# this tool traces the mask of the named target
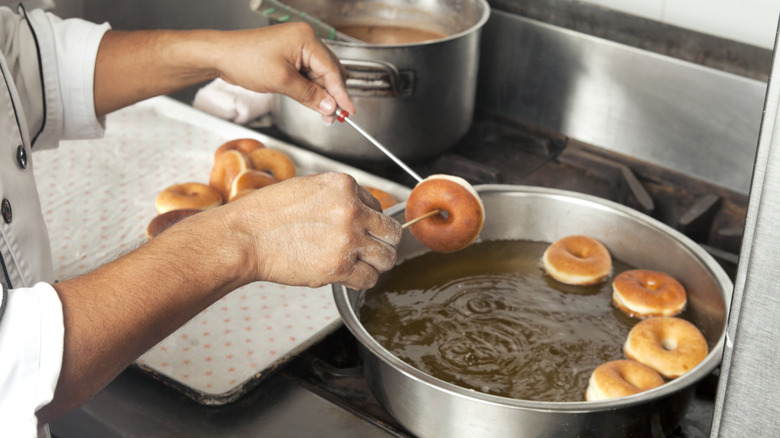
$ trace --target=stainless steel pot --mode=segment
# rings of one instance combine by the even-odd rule
[[[486,208],[486,221],[480,240],[518,239],[551,242],[570,234],[586,234],[603,241],[614,257],[634,266],[663,271],[679,279],[687,288],[690,307],[712,349],[704,361],[685,375],[653,390],[620,399],[592,402],[544,402],[509,399],[468,390],[432,377],[403,362],[381,346],[362,326],[357,315],[363,293],[334,285],[335,301],[345,324],[358,340],[365,374],[375,396],[402,425],[418,437],[660,437],[668,435],[681,421],[695,392],[695,383],[711,373],[720,361],[724,343],[728,306],[731,298],[732,284],[728,276],[712,257],[684,235],[653,219],[624,206],[592,196],[554,189],[495,185],[477,187]],[[423,253],[427,250],[409,234],[405,234],[399,247],[399,262]],[[388,209],[388,214],[403,221],[403,204]]]
[[[402,159],[412,162],[431,158],[452,146],[465,135],[471,124],[475,101],[480,32],[490,13],[486,0],[436,0],[428,2],[391,0],[291,0],[284,3],[315,16],[336,27],[354,24],[373,25],[404,25],[441,32],[449,36],[442,39],[418,43],[395,45],[375,45],[328,41],[328,45],[341,60],[348,72],[347,88],[358,110],[353,119]],[[343,159],[370,161],[386,160],[385,156],[354,130],[343,124],[323,125],[318,114],[287,97],[280,96],[273,111],[274,121],[278,128],[298,142],[324,154]]]

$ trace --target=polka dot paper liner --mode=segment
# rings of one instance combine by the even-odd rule
[[[107,116],[105,137],[94,140],[63,141],[59,148],[35,153],[33,158],[42,209],[50,237],[56,279],[65,279],[84,273],[136,247],[144,241],[146,227],[155,214],[154,201],[159,191],[173,184],[192,181],[207,183],[216,147],[234,138],[253,137],[290,155],[302,175],[331,170],[350,172],[360,183],[378,187],[401,199],[408,197],[409,189],[215,117],[168,98],[160,97],[129,107]],[[329,286],[313,289],[257,281],[223,297],[135,361],[138,367],[205,404],[221,404],[235,400],[274,370],[337,328],[341,323]]]

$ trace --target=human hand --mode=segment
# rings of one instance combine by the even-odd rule
[[[253,242],[255,258],[247,267],[258,280],[266,280],[285,284],[315,287],[337,282],[354,289],[363,289],[375,285],[379,275],[393,266],[397,257],[396,249],[401,237],[401,228],[398,222],[382,213],[380,203],[350,176],[338,173],[329,173],[287,180],[264,188],[225,206],[240,212],[242,225],[238,227]]]
[[[345,84],[346,72],[338,59],[316,35],[311,27],[304,23],[286,23],[257,29],[234,31],[225,33],[224,49],[217,62],[218,75],[225,81],[258,92],[272,92],[284,94],[319,112],[326,123],[331,123],[337,106],[342,108],[353,114],[356,110],[346,90]]]

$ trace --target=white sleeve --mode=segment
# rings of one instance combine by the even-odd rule
[[[46,107],[47,125],[39,138],[44,148],[56,145],[59,139],[80,139],[101,137],[104,132],[104,120],[96,117],[94,106],[94,77],[96,57],[101,39],[110,26],[106,23],[100,25],[76,18],[63,20],[56,16],[39,9],[28,12],[28,18],[37,40],[40,58]]]
[[[104,120],[96,118],[94,106],[94,78],[96,58],[99,45],[104,33],[109,29],[108,24],[98,25],[77,19],[69,19],[54,23],[53,27],[57,46],[57,60],[64,111],[64,139],[81,138],[94,138],[102,136],[104,132]]]
[[[58,295],[51,285],[44,283],[39,283],[30,288],[10,289],[4,313],[0,319],[0,436],[15,437],[38,437],[38,425],[36,411],[51,401],[60,373],[63,354],[64,330],[62,307]]]

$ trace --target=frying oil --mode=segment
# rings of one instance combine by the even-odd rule
[[[474,244],[459,252],[445,254],[432,252],[406,261],[382,276],[375,287],[365,292],[359,311],[360,321],[378,342],[405,362],[434,377],[467,388],[495,395],[535,401],[582,401],[593,369],[605,362],[624,358],[622,346],[630,329],[637,321],[627,317],[611,304],[611,282],[615,275],[632,267],[613,258],[613,273],[604,283],[593,286],[570,286],[555,281],[544,272],[540,260],[549,243],[526,241],[488,241]]]

